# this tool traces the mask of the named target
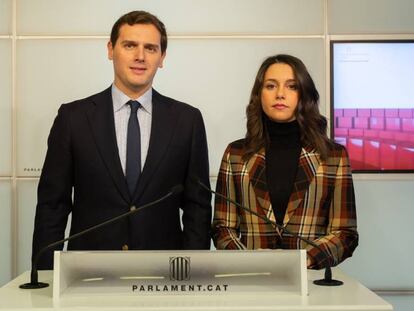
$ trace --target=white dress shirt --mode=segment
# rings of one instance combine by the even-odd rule
[[[123,171],[125,176],[126,164],[127,132],[128,128],[128,121],[130,116],[131,108],[127,103],[131,100],[138,101],[141,105],[137,112],[138,122],[139,120],[141,143],[141,172],[144,166],[148,151],[151,130],[152,114],[152,88],[151,88],[138,98],[130,98],[121,91],[112,83],[112,96],[114,115],[116,135],[119,156]]]

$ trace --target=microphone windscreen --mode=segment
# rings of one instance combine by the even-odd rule
[[[176,186],[172,187],[171,192],[173,195],[181,193],[184,189],[184,188],[181,184],[177,184],[179,185],[174,185]]]

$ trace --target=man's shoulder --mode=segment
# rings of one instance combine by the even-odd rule
[[[89,105],[93,105],[97,104],[101,102],[111,102],[111,89],[110,87],[102,91],[86,97],[69,102],[65,103],[61,106],[61,109],[74,111],[87,108]]]
[[[171,108],[176,109],[183,112],[194,113],[199,112],[199,109],[189,104],[164,95],[160,93],[153,89],[153,101],[158,102],[164,105],[168,105]]]

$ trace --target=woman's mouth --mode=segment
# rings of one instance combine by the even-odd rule
[[[278,103],[273,105],[272,104],[272,108],[279,110],[282,110],[288,108],[288,106],[283,104]]]

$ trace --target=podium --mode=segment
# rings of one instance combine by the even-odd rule
[[[76,310],[83,307],[92,310],[257,310],[392,310],[392,306],[360,284],[337,269],[333,269],[334,277],[345,282],[343,286],[335,287],[325,287],[313,285],[312,281],[322,277],[323,271],[306,270],[306,254],[304,250],[266,250],[262,251],[190,251],[66,252],[55,252],[55,271],[40,271],[39,280],[51,284],[46,289],[20,290],[19,285],[28,281],[31,272],[26,272],[0,289],[0,310],[51,310],[55,309]]]

